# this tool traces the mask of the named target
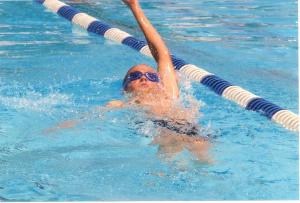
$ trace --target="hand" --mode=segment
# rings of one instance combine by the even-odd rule
[[[130,7],[133,6],[140,4],[139,3],[139,1],[137,0],[122,0],[126,5]]]
[[[122,101],[116,100],[115,100],[108,102],[106,105],[106,107],[113,108],[120,108],[124,106],[124,103]]]

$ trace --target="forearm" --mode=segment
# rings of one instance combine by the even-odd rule
[[[68,121],[64,121],[60,123],[53,127],[49,128],[48,128],[44,130],[43,131],[44,134],[49,134],[57,131],[63,129],[72,128],[76,126],[80,121],[78,120],[66,120]]]
[[[158,63],[160,59],[166,58],[170,58],[169,52],[164,42],[159,34],[145,15],[139,4],[135,5],[130,7],[130,8],[138,23],[145,36],[152,54]]]

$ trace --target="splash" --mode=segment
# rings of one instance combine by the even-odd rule
[[[47,95],[46,96],[36,92],[27,92],[24,96],[20,97],[0,96],[0,104],[10,108],[17,109],[22,109],[35,111],[42,112],[47,112],[51,111],[54,107],[65,105],[70,105],[71,103],[70,98],[68,95],[57,93],[51,93]]]
[[[130,101],[131,93],[125,94],[125,100],[128,100],[130,104],[130,107],[135,116],[130,119],[131,123],[130,126],[136,126],[137,132],[142,135],[146,137],[154,137],[159,134],[157,126],[158,122],[168,123],[170,129],[171,128],[177,129],[179,128],[185,131],[190,132],[193,125],[198,126],[199,120],[204,115],[200,112],[200,108],[205,105],[201,100],[197,100],[194,95],[194,89],[192,86],[191,82],[182,75],[177,76],[182,78],[180,78],[181,83],[180,89],[181,95],[179,100],[169,105],[166,100],[157,98],[162,96],[154,94],[147,97],[145,105],[140,105],[139,99]],[[199,132],[201,136],[205,136],[212,133],[210,131],[211,126],[206,126]],[[182,123],[186,123],[188,125],[183,125]],[[160,101],[162,103],[157,103]]]
[[[195,113],[194,117],[195,116],[197,118],[201,118],[203,115],[200,111],[201,108],[206,105],[204,102],[199,99],[196,99],[195,97],[194,88],[192,87],[192,83],[186,76],[179,72],[177,72],[177,76],[180,82],[180,92],[181,96],[180,97],[180,101],[185,107],[190,109],[190,111]]]

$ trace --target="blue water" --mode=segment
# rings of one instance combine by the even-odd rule
[[[196,161],[188,151],[181,152],[174,160],[167,162],[157,156],[158,146],[150,144],[156,130],[150,125],[138,127],[134,124],[135,114],[127,109],[100,113],[94,109],[113,99],[122,99],[121,82],[128,68],[139,63],[155,64],[152,60],[125,46],[111,42],[71,25],[68,21],[48,11],[42,6],[30,0],[0,0],[0,185],[0,200],[36,201],[75,200],[248,200],[299,199],[299,174],[298,135],[288,131],[255,112],[247,111],[235,104],[220,97],[200,84],[184,81],[181,86],[183,95],[195,97],[201,105],[199,124],[213,135],[210,153],[214,163],[209,164]],[[190,63],[197,65],[278,105],[298,113],[297,40],[297,1],[269,0],[209,1],[195,0],[151,1],[141,0],[142,7],[164,38],[172,53]],[[73,6],[142,39],[142,35],[128,9],[118,1],[82,0],[82,3],[67,1]],[[49,133],[44,132],[62,121],[81,117],[87,111],[90,117],[73,128]]]

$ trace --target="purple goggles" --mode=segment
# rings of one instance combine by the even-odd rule
[[[145,76],[147,80],[151,81],[152,82],[160,82],[159,77],[157,73],[149,72],[143,73],[139,71],[134,71],[136,72],[133,72],[127,75],[124,79],[123,84],[123,88],[126,89],[129,83],[135,80],[137,80],[141,78],[143,77],[141,76]]]

